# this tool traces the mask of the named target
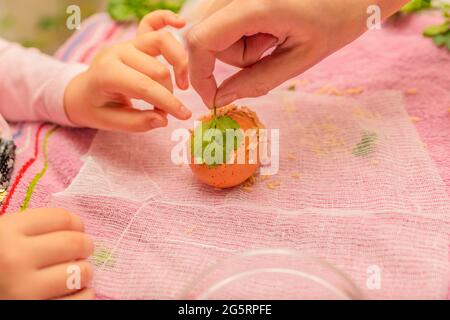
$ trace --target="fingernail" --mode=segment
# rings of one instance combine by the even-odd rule
[[[228,94],[218,95],[215,100],[215,105],[218,107],[222,107],[231,103],[238,99],[238,95],[235,93],[230,93]]]
[[[151,126],[154,128],[159,128],[164,127],[166,126],[166,122],[164,120],[157,118],[151,121]]]
[[[180,110],[180,114],[184,117],[190,118],[192,115],[191,111],[184,106],[182,104],[179,109]]]
[[[187,78],[187,77],[180,76],[179,85],[180,89],[185,90],[187,90],[189,86],[189,82]]]

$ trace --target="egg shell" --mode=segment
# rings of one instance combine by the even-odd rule
[[[210,167],[205,164],[195,164],[191,161],[190,167],[195,177],[202,182],[213,187],[222,189],[231,188],[240,185],[252,176],[258,169],[260,165],[259,163],[253,164],[249,164],[250,153],[247,147],[245,154],[246,160],[246,164],[239,164],[235,163],[231,164],[224,164],[213,167]],[[241,112],[237,109],[229,112],[227,115],[237,122],[242,130],[244,131],[251,129],[258,129],[258,126],[254,119],[246,114]],[[205,121],[209,121],[212,117],[208,117],[202,120]],[[242,145],[241,148],[246,146]]]

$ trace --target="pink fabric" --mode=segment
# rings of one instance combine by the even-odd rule
[[[438,48],[428,39],[420,35],[425,27],[440,21],[441,17],[429,16],[425,14],[399,20],[384,25],[382,30],[370,32],[346,48],[330,57],[306,73],[302,77],[310,80],[313,84],[305,91],[312,91],[325,85],[330,85],[341,89],[349,87],[363,87],[368,92],[391,89],[404,91],[406,108],[413,120],[426,148],[437,165],[442,177],[446,184],[448,195],[450,193],[450,54],[448,50]],[[406,93],[409,88],[417,89],[417,94],[413,95]]]
[[[169,127],[143,135],[128,135],[103,132],[97,134],[84,165],[74,181],[64,192],[54,195],[52,204],[69,209],[82,217],[97,246],[111,252],[113,259],[98,266],[94,283],[96,291],[114,298],[170,299],[183,297],[184,288],[219,260],[250,249],[271,248],[287,248],[322,259],[344,272],[368,298],[442,298],[446,296],[448,277],[448,224],[450,217],[450,204],[443,183],[433,163],[419,142],[419,138],[404,109],[402,95],[398,92],[379,92],[363,95],[357,99],[278,91],[256,100],[242,102],[254,109],[268,129],[280,128],[280,167],[275,176],[266,180],[258,179],[250,192],[242,188],[215,190],[194,179],[188,166],[178,166],[170,156],[174,146],[171,137],[176,129],[193,127],[193,122],[170,121]],[[306,282],[289,280],[270,282],[265,273],[255,283],[235,282],[234,293],[224,289],[219,298],[316,298],[322,293],[303,286]],[[377,137],[376,148],[367,156],[359,156],[355,148],[368,131]],[[180,94],[180,98],[193,108],[194,118],[204,114],[204,108],[192,91]],[[380,289],[375,290],[366,286],[368,267],[382,269]],[[261,269],[261,263],[249,262],[247,270]],[[273,256],[273,266],[284,269],[283,262]],[[192,293],[195,298],[204,296],[201,290]],[[300,180],[292,177],[294,172],[301,172]],[[277,188],[268,188],[268,183],[279,183]]]
[[[450,112],[450,73],[450,56],[447,51],[436,48],[429,39],[424,39],[420,34],[425,26],[440,21],[440,18],[424,15],[401,20],[395,26],[386,24],[382,30],[370,32],[360,39],[321,63],[301,77],[310,81],[310,85],[302,89],[310,93],[324,86],[333,86],[339,89],[361,86],[365,88],[367,92],[387,89],[406,90],[410,88],[417,88],[417,95],[406,95],[406,107],[411,116],[417,117],[416,127],[432,158],[436,164],[450,194]],[[56,132],[49,144],[49,170],[37,186],[30,203],[30,207],[38,207],[48,204],[51,194],[63,190],[77,173],[82,163],[79,157],[86,152],[92,138],[92,131],[86,130],[62,129]],[[32,154],[32,144],[29,144],[28,131],[32,137],[37,126],[31,124],[24,127],[14,126],[17,144],[22,151],[19,155],[15,173]],[[12,199],[9,211],[13,212],[19,208],[30,182],[42,166],[42,152],[37,161],[20,181],[18,189]],[[103,15],[90,19],[92,24],[97,23],[96,28],[108,29],[112,24]],[[80,52],[88,50],[83,42],[74,44],[82,29],[66,46],[69,50],[72,43],[76,49],[78,57],[82,56]],[[114,40],[130,36],[132,32],[121,31]],[[90,38],[90,43],[95,43],[95,38],[99,41],[104,37],[99,32]],[[65,61],[71,58],[64,57]]]
[[[63,102],[65,89],[68,83],[78,74],[85,70],[86,66],[79,64],[65,64],[60,62],[41,53],[34,49],[25,49],[15,44],[12,44],[0,39],[0,68],[1,72],[0,93],[0,113],[7,121],[48,121],[68,126],[72,125],[65,114]]]

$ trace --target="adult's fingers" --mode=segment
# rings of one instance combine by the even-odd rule
[[[208,5],[205,4],[204,10],[203,10],[205,13],[203,17],[202,16],[202,20],[206,19],[208,17],[221,9],[230,3],[234,1],[235,0],[214,0],[212,1],[207,1],[208,3]]]
[[[18,220],[14,224],[25,234],[29,236],[44,234],[49,232],[66,231],[73,231],[84,232],[84,225],[81,219],[77,216],[63,209],[58,209],[46,208],[44,209],[40,209],[28,210],[22,213],[18,213],[16,216],[12,217],[12,220]]]
[[[69,231],[61,231],[33,237],[30,240],[30,250],[27,254],[35,258],[32,260],[36,262],[36,267],[40,269],[43,268],[71,261],[86,259],[93,253],[94,247],[93,241],[84,233]]]
[[[163,110],[177,118],[183,120],[187,120],[193,115],[173,94],[162,85],[143,74],[123,64],[115,64],[115,65],[104,70],[104,76],[99,79],[100,83],[98,84],[105,90],[121,94],[130,98],[143,100]]]
[[[127,65],[132,68],[146,75],[152,79],[163,85],[168,90],[173,93],[173,86],[170,71],[160,62],[156,58],[152,57],[137,49],[132,45],[130,44],[129,49],[124,51],[120,53],[122,61]]]
[[[244,37],[234,44],[229,48],[222,52],[217,53],[217,58],[222,61],[226,63],[240,68],[244,68],[250,66],[259,61],[263,54],[276,45],[279,39],[269,34],[260,33],[253,36]]]
[[[204,20],[189,31],[187,35],[187,40],[190,58],[189,63],[191,82],[193,86],[201,96],[208,107],[213,107],[217,88],[217,84],[213,74],[214,70],[217,53],[224,51],[240,40],[244,36],[251,36],[260,33],[264,33],[271,34],[271,25],[272,19],[269,11],[263,6],[259,5],[254,7],[255,1],[233,1]]]
[[[198,24],[193,27],[186,35],[189,49],[195,49],[200,48],[215,52],[221,52],[240,40],[244,36],[252,36],[260,33],[273,34],[274,29],[272,23],[275,20],[270,11],[270,7],[266,7],[262,4],[255,7],[254,4],[262,1],[250,1],[233,1],[214,13]]]
[[[169,10],[160,10],[149,14],[142,19],[139,25],[138,32],[138,36],[148,32],[156,31],[163,28],[167,26],[171,26],[177,28],[183,28],[186,23],[183,19],[176,14]]]
[[[84,301],[89,300],[95,300],[96,297],[95,294],[94,290],[90,288],[86,288],[86,289],[80,291],[74,294],[62,297],[63,298],[59,298],[56,300],[80,300]]]
[[[145,34],[133,40],[135,47],[139,50],[147,54],[155,57],[161,55],[173,66],[174,71],[177,84],[180,89],[187,89],[189,85],[188,80],[188,56],[183,46],[177,41],[173,35],[165,31],[158,31]]]
[[[54,299],[77,293],[81,290],[88,287],[93,277],[93,268],[91,264],[86,261],[79,261],[75,262],[62,264],[43,269],[38,271],[29,285],[34,288],[39,288],[40,299]]]
[[[262,59],[252,66],[242,70],[225,81],[218,90],[215,103],[219,106],[223,106],[229,104],[238,99],[246,97],[257,97],[265,95],[271,90],[280,85],[289,79],[303,72],[312,66],[316,62],[313,55],[298,49],[291,49],[287,50],[281,49],[277,49],[273,54]]]

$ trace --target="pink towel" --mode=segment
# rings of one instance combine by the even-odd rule
[[[447,293],[448,269],[448,234],[447,227],[448,197],[441,179],[434,169],[407,116],[402,113],[402,102],[394,96],[379,92],[386,89],[405,92],[408,103],[421,95],[422,83],[400,84],[413,71],[404,59],[409,53],[403,52],[390,59],[379,49],[385,38],[400,44],[405,37],[394,34],[391,30],[369,34],[307,73],[296,82],[299,90],[322,94],[359,96],[353,107],[349,102],[311,96],[300,96],[290,105],[275,95],[259,99],[253,103],[269,127],[282,129],[282,144],[285,156],[290,151],[297,160],[282,159],[280,173],[276,178],[282,185],[270,192],[263,182],[256,185],[250,194],[239,189],[223,192],[214,191],[195,182],[188,169],[179,169],[170,162],[170,129],[160,130],[145,136],[128,137],[103,133],[97,136],[86,163],[78,177],[66,191],[55,196],[54,203],[68,207],[86,218],[90,232],[109,257],[99,265],[95,285],[102,294],[116,298],[176,298],[181,296],[186,285],[219,259],[247,249],[266,247],[287,247],[321,257],[344,271],[368,298],[443,298]],[[379,149],[376,157],[362,160],[347,152],[348,146],[355,145],[367,129],[376,133],[379,140]],[[382,269],[383,286],[379,291],[366,288],[367,271],[372,265]],[[198,99],[188,93],[180,95],[194,110],[197,115],[205,112]],[[399,67],[393,71],[395,83],[385,70],[389,62]],[[255,297],[255,283],[251,284],[243,298]],[[218,71],[220,78],[229,73],[230,69],[220,64]],[[343,154],[328,151],[342,142]],[[296,287],[287,298],[303,298]],[[289,175],[298,171],[303,177],[298,182]],[[270,285],[258,283],[263,292],[269,292]],[[311,157],[309,148],[325,159]],[[222,297],[237,297],[228,290]],[[361,63],[365,68],[354,68],[354,63]],[[410,51],[411,60],[415,59],[415,51]],[[426,50],[437,50],[430,44]],[[444,64],[449,62],[444,51]],[[414,34],[414,38],[429,43]],[[172,123],[172,129],[182,124]],[[335,136],[339,128],[345,131]]]
[[[356,99],[277,91],[267,96],[253,101],[242,102],[256,110],[268,129],[280,129],[280,165],[278,174],[266,180],[260,177],[251,189],[239,188],[219,191],[198,182],[192,175],[188,166],[179,166],[171,160],[171,134],[178,128],[189,128],[193,123],[171,122],[169,127],[144,135],[133,136],[101,132],[96,136],[80,173],[66,191],[54,195],[53,203],[79,213],[87,222],[87,228],[103,252],[108,252],[108,258],[99,263],[94,284],[98,292],[113,298],[173,299],[182,298],[187,286],[214,264],[248,250],[273,248],[280,249],[286,248],[321,259],[343,272],[366,298],[444,298],[447,292],[448,270],[448,223],[450,219],[450,203],[443,182],[423,146],[403,107],[401,94],[393,92],[379,92],[362,96]],[[233,282],[233,286],[224,290],[217,298],[316,298],[322,296],[322,291],[312,290],[298,277],[288,277],[283,280],[270,274],[261,274],[255,279]],[[268,268],[260,261],[250,261],[245,269],[236,274],[219,268],[218,273],[229,273],[229,278],[219,278],[198,291],[190,292],[189,298],[200,298],[215,285]],[[194,114],[198,116],[205,112],[199,100],[191,91],[180,95],[185,102],[194,107]],[[367,285],[369,269],[380,269],[380,287],[375,289]],[[273,264],[270,269],[285,270],[284,261],[274,255],[268,258]],[[295,262],[283,275],[306,271]],[[324,278],[333,271],[313,275],[330,286]]]

